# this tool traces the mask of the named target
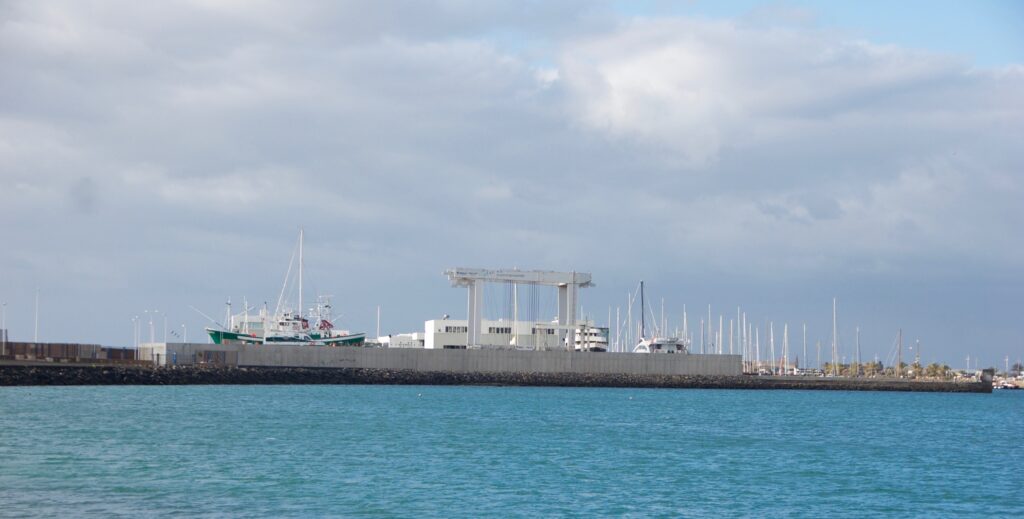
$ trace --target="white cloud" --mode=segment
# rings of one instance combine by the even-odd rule
[[[0,241],[18,252],[0,256],[0,291],[27,290],[37,278],[96,292],[147,293],[104,301],[122,314],[148,296],[189,287],[188,304],[222,299],[224,288],[276,277],[277,255],[253,257],[252,250],[290,249],[295,227],[305,225],[314,248],[319,238],[331,272],[356,300],[389,299],[408,306],[403,322],[413,323],[435,309],[426,301],[451,297],[443,280],[419,279],[419,288],[381,284],[400,277],[407,283],[455,264],[592,270],[601,288],[645,272],[668,272],[685,281],[725,270],[761,280],[812,273],[843,281],[862,273],[898,277],[927,269],[933,277],[1005,272],[1020,276],[1024,245],[1006,237],[1020,234],[1024,138],[1024,68],[976,69],[957,59],[823,33],[808,23],[782,28],[767,23],[679,18],[622,20],[589,5],[389,4],[187,2],[158,4],[17,1],[4,6],[5,22],[0,28],[0,212]],[[407,297],[427,286],[423,300]],[[76,326],[93,326],[88,314]]]

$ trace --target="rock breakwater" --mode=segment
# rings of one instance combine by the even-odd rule
[[[282,368],[185,366],[156,368],[112,366],[24,365],[0,365],[0,386],[93,385],[300,384],[381,384],[404,385],[488,385],[511,386],[676,388],[743,389],[780,389],[882,391],[959,392],[989,393],[992,389],[990,384],[900,380],[797,377],[635,375],[621,374],[523,373],[460,373],[351,368]]]

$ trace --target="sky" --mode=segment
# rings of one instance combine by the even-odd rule
[[[710,303],[714,320],[734,318],[739,306],[756,325],[808,329],[808,342],[830,343],[833,297],[838,299],[841,354],[851,357],[858,326],[863,358],[890,358],[898,329],[928,364],[999,366],[1024,356],[1024,191],[1024,7],[1018,2],[564,2],[390,1],[351,2],[191,1],[12,1],[0,3],[0,295],[11,340],[33,340],[39,293],[38,340],[131,345],[135,318],[154,321],[158,341],[165,327],[199,341],[207,315],[223,316],[226,301],[275,304],[301,227],[305,231],[305,294],[331,294],[342,326],[375,335],[379,305],[382,334],[421,331],[426,319],[465,316],[466,293],[451,287],[441,272],[448,267],[515,268],[591,272],[597,285],[582,291],[582,311],[603,326],[643,278],[648,297],[676,328],[685,305],[693,328]],[[494,287],[485,310],[502,315],[502,287]]]

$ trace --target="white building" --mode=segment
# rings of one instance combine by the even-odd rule
[[[377,341],[382,347],[389,348],[424,348],[425,337],[425,333],[403,333],[401,334],[395,334],[379,337]]]
[[[477,342],[478,347],[486,349],[555,350],[565,350],[569,348],[564,340],[566,327],[553,322],[513,322],[501,320],[485,320],[480,320],[480,330]],[[423,348],[432,349],[467,349],[468,320],[448,319],[425,321]],[[608,329],[593,326],[592,322],[578,321],[571,335],[576,338],[573,349],[603,351],[607,349],[608,341]]]

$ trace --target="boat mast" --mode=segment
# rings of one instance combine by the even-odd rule
[[[644,287],[644,283],[642,279],[640,282],[641,308],[641,320],[640,339],[642,340],[646,338],[645,327],[645,304]]]
[[[513,314],[512,341],[517,348],[518,346],[518,335],[517,331],[518,319],[518,299],[517,284],[514,282],[512,282],[513,300]],[[610,314],[610,306],[609,308],[609,316]]]
[[[686,306],[684,303],[683,312],[683,316],[682,333],[684,340],[688,341],[688,346],[689,344],[689,338],[688,319]]]
[[[834,376],[838,375],[837,356],[838,356],[837,335],[837,299],[833,298],[833,327],[832,350],[832,371]]]
[[[805,367],[808,362],[807,353],[806,328],[806,323],[803,323],[803,358],[805,365]]]
[[[730,318],[729,324],[730,322],[729,345],[729,354],[731,355],[733,354],[734,332],[734,322],[732,318]]]
[[[821,343],[820,339],[816,341],[816,361],[817,369],[822,369],[823,367],[820,361],[821,347]],[[824,371],[821,372],[824,373]]]
[[[720,313],[719,318],[719,326],[717,339],[716,341],[717,351],[718,355],[723,353],[723,317]]]
[[[298,315],[301,319],[303,315],[303,229],[300,227],[299,244],[299,260],[298,283],[299,287],[298,306]]]
[[[789,348],[788,333],[788,323],[785,323],[783,333],[783,360],[782,369],[784,375],[788,369]]]
[[[760,374],[761,366],[760,354],[759,343],[759,328],[755,330],[755,349],[756,365],[757,373]]]
[[[709,343],[714,340],[713,337],[713,326],[711,308],[711,303],[708,306],[708,317],[706,322],[707,324],[707,337],[708,347],[713,346]],[[713,352],[713,350],[710,351]]]
[[[902,329],[899,329],[898,334],[898,343],[897,364],[896,366],[897,378],[902,378]]]
[[[855,354],[856,358],[855,363],[857,367],[856,368],[855,376],[859,376],[861,367],[860,366],[861,362],[860,355],[860,346],[859,339],[860,333],[859,326],[855,327],[856,333],[856,349]]]
[[[633,348],[635,344],[632,337],[634,330],[634,325],[632,319],[632,308],[635,295],[635,291],[632,294],[627,292],[627,318],[625,338],[624,339],[628,348]]]
[[[664,298],[661,298],[661,325],[660,329],[662,337],[667,335],[667,323],[665,317],[665,311]]]

